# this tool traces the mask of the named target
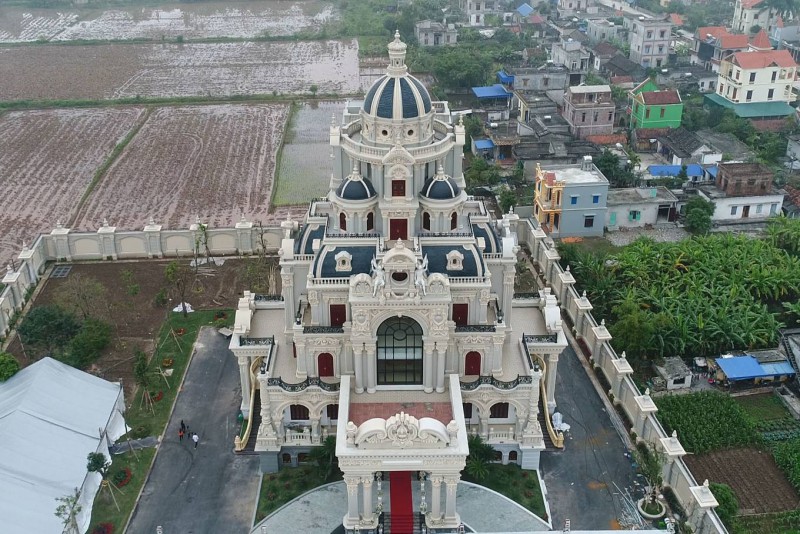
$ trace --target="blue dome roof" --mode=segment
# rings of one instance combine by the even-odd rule
[[[404,119],[415,118],[430,112],[432,108],[430,95],[421,82],[412,76],[406,74],[398,77],[385,75],[376,81],[367,93],[363,108],[366,113],[382,118],[391,119]]]
[[[420,194],[432,200],[449,200],[457,197],[460,192],[460,188],[452,178],[442,174],[439,174],[427,180],[424,184]]]
[[[337,189],[336,193],[338,197],[347,200],[352,200],[356,201],[369,199],[376,195],[376,191],[371,183],[368,179],[360,177],[354,177],[351,175],[344,180]]]

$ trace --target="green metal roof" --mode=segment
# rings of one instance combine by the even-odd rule
[[[744,118],[767,117],[783,117],[794,114],[796,110],[791,106],[785,102],[778,101],[774,102],[766,102],[744,103],[736,104],[731,102],[720,95],[713,93],[704,95],[708,100],[727,109],[732,109],[737,116]]]

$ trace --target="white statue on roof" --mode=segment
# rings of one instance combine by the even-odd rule
[[[421,262],[417,264],[415,271],[415,284],[420,290],[423,295],[427,295],[427,283],[426,274],[428,266],[428,259],[426,254]]]
[[[377,295],[378,290],[386,285],[385,276],[385,272],[382,264],[377,261],[376,257],[373,256],[371,263],[371,270],[373,277],[373,297]]]

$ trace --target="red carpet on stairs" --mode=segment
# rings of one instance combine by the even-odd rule
[[[412,500],[411,479],[411,472],[389,472],[390,488],[391,534],[413,534],[414,521]]]

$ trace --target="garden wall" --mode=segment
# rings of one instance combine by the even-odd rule
[[[618,408],[628,419],[629,430],[635,433],[637,438],[656,446],[667,458],[663,471],[664,484],[670,487],[688,514],[687,520],[696,533],[728,533],[713,508],[716,504],[707,487],[698,484],[682,459],[685,452],[676,437],[667,435],[656,416],[657,409],[649,395],[649,390],[642,394],[630,376],[633,371],[624,356],[617,355],[610,343],[611,337],[602,321],[599,325],[591,313],[592,305],[584,294],[580,294],[574,289],[575,280],[569,271],[569,266],[563,270],[558,261],[560,257],[553,242],[535,220],[528,219],[517,224],[518,241],[527,245],[531,252],[531,258],[548,286],[557,297],[564,312],[571,322],[573,335],[590,353],[589,357],[595,368],[600,370],[610,386],[609,396]]]
[[[264,248],[269,252],[276,252],[280,246],[283,230],[277,227],[263,228],[256,227],[252,222],[243,220],[231,228],[211,228],[197,223],[187,229],[164,230],[152,221],[140,231],[119,231],[105,224],[95,232],[74,232],[59,225],[48,234],[41,234],[31,247],[24,247],[13,267],[9,265],[1,282],[5,286],[0,294],[0,337],[6,336],[9,331],[17,313],[22,309],[28,294],[36,285],[48,261],[68,261],[135,259],[146,259],[185,256],[192,256],[197,248],[199,256],[248,255],[256,253]]]

